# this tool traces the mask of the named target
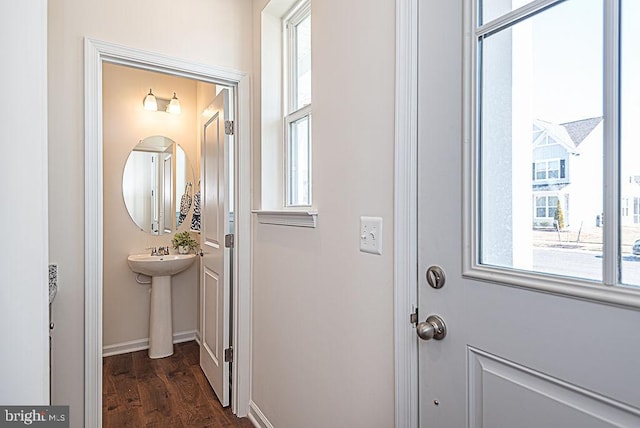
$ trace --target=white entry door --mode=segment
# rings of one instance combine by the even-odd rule
[[[428,316],[438,315],[447,327],[444,339],[418,340],[420,426],[438,428],[640,427],[640,320],[638,288],[619,284],[626,273],[640,267],[624,242],[624,227],[616,206],[617,178],[607,177],[608,165],[617,165],[602,144],[601,120],[592,120],[588,126],[581,119],[605,116],[604,124],[617,107],[598,97],[606,83],[610,57],[603,58],[603,3],[609,8],[615,1],[482,1],[484,16],[478,17],[473,0],[435,1],[419,1],[418,130],[418,233],[419,327],[426,338],[438,332],[438,322],[424,323]],[[536,167],[534,138],[545,134],[544,146],[556,150],[555,159],[564,159],[562,149],[572,147],[561,175],[547,163],[544,177]],[[601,174],[586,197],[578,193],[580,182],[594,177],[576,175],[592,158],[589,145],[594,144],[591,175]],[[556,229],[552,224],[533,224],[536,213],[558,223],[561,208],[566,218],[585,217]],[[561,192],[553,206],[536,206],[535,191]],[[608,220],[598,229],[588,203],[595,203]],[[427,269],[437,265],[443,272],[432,271],[431,280],[445,279],[441,289],[428,285]],[[577,145],[574,124],[580,122],[583,139]],[[602,182],[613,183],[613,189],[603,193]]]
[[[203,255],[201,266],[201,330],[200,365],[222,405],[229,406],[229,363],[225,357],[225,352],[229,347],[229,318],[230,301],[229,248],[225,248],[225,237],[229,232],[229,162],[227,154],[229,146],[229,138],[225,131],[225,123],[229,109],[229,97],[228,90],[224,89],[216,97],[207,110],[213,116],[204,124],[201,161],[202,201],[201,216],[201,230]]]

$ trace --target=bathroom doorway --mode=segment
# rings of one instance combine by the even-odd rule
[[[227,266],[234,279],[230,293],[234,298],[229,309],[230,336],[236,357],[230,365],[233,370],[230,399],[232,412],[244,417],[248,406],[249,338],[248,258],[249,252],[249,140],[242,138],[249,135],[249,102],[248,81],[243,73],[229,71],[92,40],[85,42],[86,78],[86,131],[85,156],[87,165],[86,198],[87,222],[86,226],[85,373],[85,425],[99,427],[102,404],[102,366],[103,346],[114,354],[146,346],[143,339],[113,343],[113,331],[106,327],[107,320],[118,317],[106,309],[103,326],[103,296],[105,305],[117,300],[121,302],[116,310],[139,321],[146,317],[127,297],[115,297],[110,285],[121,281],[112,281],[113,271],[127,269],[126,258],[111,264],[118,252],[139,252],[147,246],[167,246],[174,231],[189,230],[197,234],[193,205],[183,213],[177,200],[190,199],[195,206],[199,166],[191,176],[166,181],[162,190],[170,189],[174,199],[159,198],[165,208],[160,227],[153,228],[153,220],[149,225],[151,230],[168,232],[146,234],[127,210],[124,192],[127,182],[119,186],[111,168],[122,171],[125,166],[121,146],[118,151],[106,144],[129,144],[131,139],[122,134],[122,128],[110,136],[107,114],[128,115],[131,131],[140,135],[128,149],[133,153],[138,139],[168,132],[178,140],[170,152],[177,159],[177,146],[184,145],[184,154],[194,153],[198,165],[198,136],[204,110],[197,105],[207,105],[211,100],[210,95],[225,88],[232,94],[232,114],[238,131],[230,158],[236,185],[230,188],[236,208],[225,214],[233,216],[236,235],[233,259]],[[108,78],[116,69],[116,74],[124,72],[142,72],[182,87],[185,95],[180,97],[182,110],[195,129],[193,138],[178,131],[181,116],[163,112],[143,112],[151,114],[131,120],[136,111],[141,114],[143,101],[149,89],[114,98],[111,92],[101,92],[109,85]],[[182,342],[200,338],[198,291],[178,290],[179,283],[200,282],[200,273],[186,270],[174,288],[174,313],[183,311],[184,319],[175,320],[183,331],[175,331],[174,342]],[[133,283],[132,287],[139,301],[150,285]],[[169,101],[178,94],[164,87],[158,97]],[[125,239],[111,239],[110,235],[130,230]],[[187,103],[188,86],[192,87],[191,96],[196,102]],[[151,132],[161,124],[162,132]],[[111,211],[120,209],[119,216]],[[189,163],[180,160],[176,165]],[[123,128],[122,121],[115,127]]]

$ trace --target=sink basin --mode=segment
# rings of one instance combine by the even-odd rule
[[[195,260],[195,254],[181,254],[158,256],[154,256],[142,254],[130,255],[127,260],[132,271],[149,276],[171,276],[183,271],[192,265]]]

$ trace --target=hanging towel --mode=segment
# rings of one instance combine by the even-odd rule
[[[193,200],[194,210],[192,218],[191,226],[191,230],[200,232],[201,225],[201,221],[200,204],[201,195],[200,190],[194,194]]]
[[[185,220],[190,208],[192,200],[189,190],[192,183],[188,183],[185,188],[185,192],[181,198],[179,216],[178,222],[178,226],[182,224],[184,220]]]

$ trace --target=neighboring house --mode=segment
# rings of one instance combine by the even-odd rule
[[[602,139],[602,117],[597,117],[559,124],[535,120],[533,126],[532,161],[533,227],[553,227],[555,214],[559,203],[564,215],[565,227],[578,229],[584,226],[592,226],[601,221],[602,209]]]
[[[626,177],[623,177],[620,184],[621,188],[621,204],[620,208],[621,222],[622,225],[640,225],[640,175],[630,175]]]

